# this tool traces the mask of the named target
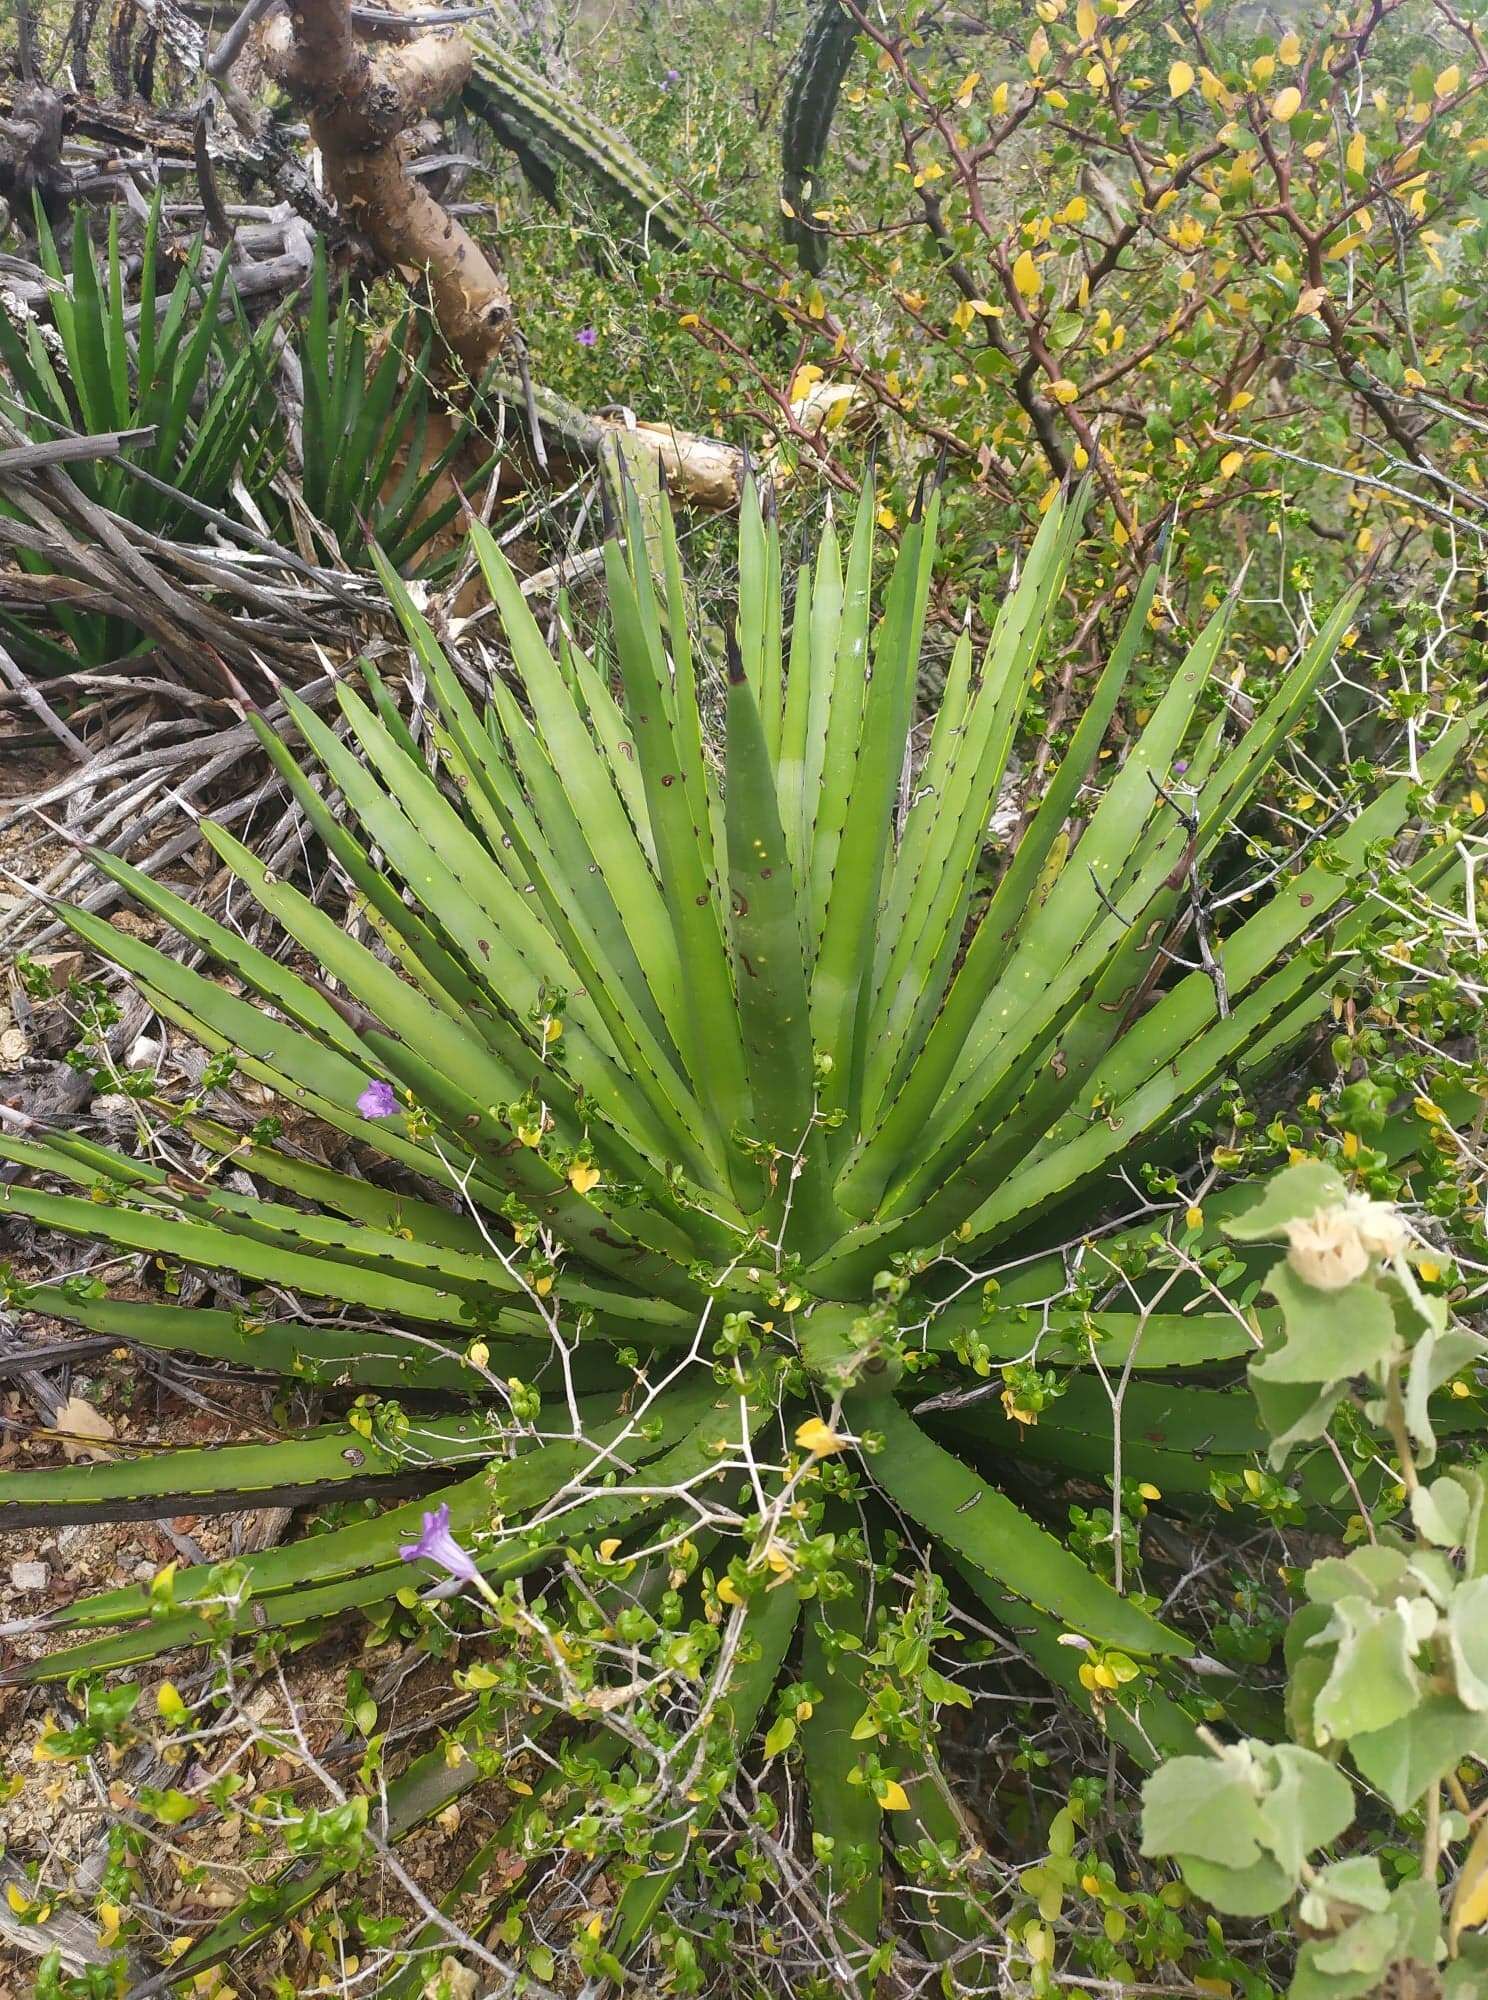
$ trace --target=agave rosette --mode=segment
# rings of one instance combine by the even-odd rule
[[[72,928],[133,978],[162,1016],[387,1164],[379,1180],[328,1168],[289,1146],[195,1120],[196,1177],[62,1134],[3,1139],[0,1154],[32,1171],[5,1192],[12,1213],[134,1253],[227,1276],[229,1304],[175,1305],[35,1287],[30,1305],[123,1338],[383,1395],[443,1392],[443,1413],[350,1421],[293,1440],[0,1477],[0,1514],[11,1521],[116,1517],[382,1491],[388,1511],[213,1571],[181,1571],[167,1605],[142,1587],[81,1600],[54,1620],[73,1640],[26,1671],[35,1678],[134,1666],[179,1645],[389,1613],[421,1512],[442,1506],[498,1599],[578,1561],[611,1577],[592,1601],[655,1608],[661,1591],[723,1640],[728,1755],[799,1753],[843,1959],[864,1978],[882,1919],[879,1857],[961,1849],[966,1829],[934,1757],[863,1730],[876,1640],[900,1614],[884,1557],[911,1541],[963,1601],[1142,1760],[1187,1746],[1189,1721],[1152,1676],[1107,1695],[1081,1665],[1181,1658],[1186,1638],[1080,1558],[1061,1525],[1071,1478],[1110,1482],[1113,1373],[1124,1377],[1122,1471],[1183,1501],[1257,1448],[1253,1411],[1219,1368],[1251,1345],[1235,1314],[1149,1303],[1118,1283],[1070,1304],[1062,1243],[1092,1235],[1121,1204],[1117,1172],[1178,1146],[1206,1095],[1275,1067],[1329,1005],[1343,948],[1368,923],[1368,868],[1407,823],[1414,791],[1404,777],[1270,879],[1213,941],[1217,968],[1187,969],[1173,950],[1194,879],[1312,702],[1352,608],[1340,604],[1237,739],[1205,691],[1227,631],[1222,610],[1189,646],[1119,760],[1100,753],[1148,630],[1156,577],[1143,581],[1043,797],[988,886],[986,833],[1080,527],[1079,503],[1051,505],[981,658],[959,638],[925,752],[905,785],[939,499],[915,510],[874,615],[875,498],[865,493],[844,552],[829,526],[785,616],[778,529],[748,494],[719,728],[708,726],[677,549],[663,509],[653,573],[638,507],[606,548],[609,655],[590,657],[566,630],[554,657],[493,539],[471,530],[512,661],[481,710],[392,569],[383,573],[430,691],[431,743],[420,750],[376,677],[338,689],[344,732],[287,698],[317,782],[265,724],[261,742],[355,893],[357,922],[345,926],[217,826],[205,830],[218,856],[326,977],[306,979],[113,857],[98,864],[231,980],[228,985],[75,908]],[[718,1783],[663,1802],[649,1845],[632,1834],[601,1952],[612,1967],[634,1950],[718,1807]],[[396,1840],[490,1768],[435,1750],[390,1783],[384,1830]],[[181,1960],[191,1972],[248,1944],[336,1874],[326,1861],[294,1871]],[[638,1751],[602,1719],[565,1751],[537,1795],[546,1823]],[[964,1952],[979,1928],[973,1888],[944,1886],[920,1904],[926,1941]],[[1034,1359],[1064,1391],[1027,1424],[996,1371]],[[623,1670],[580,1631],[566,1642],[572,1692]],[[496,1911],[476,1858],[449,1908]],[[489,1849],[519,1847],[538,1804],[525,1800]],[[1454,725],[1418,766],[1428,783],[1457,752]],[[1433,847],[1412,868],[1423,885],[1452,864]],[[217,1171],[230,1163],[260,1191],[234,1193]]]

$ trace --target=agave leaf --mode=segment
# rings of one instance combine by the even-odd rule
[[[980,1842],[955,1802],[950,1784],[940,1765],[931,1757],[918,1781],[908,1788],[909,1808],[889,1818],[901,1874],[915,1886],[913,1917],[926,1953],[935,1961],[956,1960],[955,1979],[973,1991],[998,1989],[997,1967],[975,1947],[998,1934],[998,1918],[991,1899],[980,1894],[975,1877]],[[920,1887],[919,1848],[925,1841],[962,1879],[961,1886],[941,1886],[937,1869],[935,1887]]]
[[[1187,1641],[1122,1597],[1012,1503],[925,1435],[920,1426],[891,1400],[872,1404],[871,1425],[885,1440],[874,1462],[874,1474],[886,1493],[920,1525],[963,1560],[1100,1643],[1139,1653],[1169,1654],[1187,1651]]]
[[[865,1157],[845,1174],[840,1197],[855,1213],[870,1213],[891,1171],[909,1156],[928,1117],[949,1080],[986,997],[1001,977],[1019,928],[1035,898],[1041,874],[1070,813],[1079,788],[1092,766],[1146,629],[1146,616],[1156,584],[1156,572],[1147,572],[1119,640],[1075,732],[1073,740],[1003,876],[932,1026],[921,1016],[922,1045],[908,1045],[892,1104],[883,1106],[879,1128],[859,1150]]]
[[[874,927],[895,818],[894,803],[904,762],[940,505],[935,491],[907,528],[890,584],[874,651],[872,676],[863,706],[858,753],[811,987],[812,1030],[816,1045],[832,1053],[833,1067],[822,1096],[827,1110],[856,1109],[861,1089],[869,979],[875,951]]]
[[[192,1353],[324,1386],[348,1385],[472,1391],[479,1377],[467,1357],[428,1337],[382,1323],[374,1335],[363,1324],[309,1323],[299,1320],[269,1320],[252,1313],[157,1302],[88,1297],[59,1286],[29,1286],[23,1295],[28,1309],[159,1351]],[[531,1342],[490,1341],[487,1368],[500,1376],[532,1369]],[[592,1358],[581,1365],[587,1381],[606,1376],[615,1387],[624,1382],[614,1365]]]
[[[1123,1476],[1154,1482],[1163,1493],[1208,1493],[1213,1471],[1242,1469],[1264,1451],[1267,1437],[1257,1420],[1252,1400],[1243,1388],[1212,1391],[1133,1380],[1126,1384],[1121,1399],[1120,1429]],[[920,1415],[935,1431],[964,1441],[989,1468],[1016,1458],[1055,1465],[1109,1481],[1117,1426],[1113,1412],[1114,1381],[1109,1388],[1089,1373],[1071,1375],[1062,1394],[1029,1425],[1019,1424],[991,1395]]]
[[[1079,1667],[1086,1657],[1082,1650],[1063,1643],[1067,1636],[1058,1622],[989,1582],[985,1576],[963,1565],[960,1572],[989,1612],[1039,1670],[1063,1695],[1093,1719],[1141,1768],[1152,1769],[1166,1757],[1192,1753],[1200,1741],[1195,1725],[1176,1703],[1151,1683],[1139,1681],[1116,1690],[1097,1710],[1092,1694],[1079,1680]]]
[[[727,830],[733,967],[756,1131],[780,1155],[770,1212],[773,1218],[786,1210],[796,1190],[790,1165],[806,1144],[813,1112],[813,1062],[809,1034],[809,1008],[796,884],[787,852],[771,765],[757,706],[740,661],[731,660],[727,701]]]
[[[852,1732],[868,1706],[862,1678],[862,1646],[868,1637],[864,1583],[847,1596],[809,1607],[803,1622],[802,1679],[819,1691],[801,1733],[813,1833],[833,1841],[823,1900],[832,1913],[838,1950],[847,1964],[871,1951],[878,1940],[882,1909],[882,1871],[879,1854],[882,1810],[870,1785],[850,1782],[862,1759]],[[851,1649],[828,1649],[828,1632],[856,1641]],[[867,1997],[872,1983],[860,1972],[853,1983]],[[835,1528],[842,1534],[854,1524],[839,1510]]]
[[[676,940],[647,858],[639,843],[613,773],[627,759],[605,759],[595,745],[526,604],[508,564],[490,536],[477,526],[472,538],[494,601],[502,612],[539,735],[566,792],[576,824],[583,831],[600,874],[673,1039],[681,1038],[683,1017],[682,978]]]
[[[988,1365],[1021,1360],[1035,1353],[1041,1363],[1082,1363],[1087,1341],[1093,1341],[1102,1363],[1109,1369],[1151,1370],[1198,1367],[1251,1354],[1261,1346],[1260,1331],[1253,1332],[1246,1320],[1252,1316],[1262,1332],[1275,1314],[1251,1310],[1247,1316],[1225,1312],[1149,1312],[1132,1307],[1087,1312],[1048,1307],[1032,1310],[1003,1302],[985,1319],[980,1306],[958,1310],[954,1302],[933,1318],[926,1343],[930,1351],[953,1352],[959,1346],[982,1348]]]
[[[751,1600],[742,1618],[745,1645],[740,1647],[724,1698],[730,1713],[731,1736],[740,1756],[755,1730],[794,1633],[801,1603],[794,1585],[786,1583]],[[649,1872],[631,1881],[620,1896],[609,1931],[609,1947],[622,1962],[643,1939],[674,1881],[686,1869],[689,1840],[706,1830],[717,1804],[710,1801],[702,1812],[688,1814],[665,1832]]]
[[[810,615],[813,699],[822,712],[808,715],[809,740],[804,785],[800,877],[811,884],[806,935],[813,945],[824,933],[832,884],[837,869],[857,762],[868,682],[870,606],[877,499],[871,478],[864,482],[849,548],[845,580],[836,572],[835,545],[823,540],[823,554],[830,548],[833,558],[825,573],[819,557]]]
[[[961,717],[954,700],[941,703],[928,759],[903,831],[879,927],[876,1012],[865,1094],[865,1119],[871,1118],[916,1017],[935,1015],[964,926],[976,875],[976,862],[1012,747],[1015,729],[1041,656],[1047,618],[1062,586],[1081,526],[1082,502],[1064,511],[1051,509],[1044,519],[1015,588],[1002,603],[974,693]]]
[[[369,1522],[241,1559],[235,1567],[241,1586],[212,1569],[187,1570],[173,1581],[176,1610],[118,1638],[68,1647],[14,1671],[12,1680],[53,1680],[86,1668],[137,1664],[175,1646],[226,1637],[230,1633],[305,1623],[389,1598],[410,1579],[398,1555],[400,1543],[417,1538],[424,1505],[448,1505],[452,1532],[469,1542],[504,1515],[532,1517],[493,1545],[474,1541],[474,1559],[490,1581],[526,1574],[561,1551],[567,1540],[656,1513],[655,1487],[672,1478],[697,1478],[710,1462],[713,1430],[726,1414],[709,1408],[708,1390],[705,1385],[680,1394],[644,1432],[617,1418],[586,1439],[557,1438]],[[50,1621],[53,1629],[93,1628],[150,1618],[150,1592],[136,1588],[100,1593]],[[584,1498],[584,1481],[597,1470],[617,1464],[646,1469],[646,1480],[634,1493],[621,1486]],[[569,1484],[579,1491],[563,1508],[546,1507]]]
[[[428,1487],[444,1466],[500,1455],[507,1432],[466,1416],[418,1421],[396,1445],[340,1425],[271,1443],[233,1445],[155,1453],[97,1464],[18,1472],[8,1478],[0,1508],[0,1527],[25,1519],[47,1524],[92,1520],[154,1519],[181,1512],[205,1514],[265,1505],[296,1506],[312,1501],[376,1492],[379,1496]]]
[[[612,540],[606,543],[606,569],[617,652],[655,842],[661,883],[679,955],[688,969],[686,1039],[687,1070],[712,1125],[720,1134],[748,1125],[750,1117],[744,1055],[714,872],[714,845],[693,820],[683,748],[673,722],[667,666],[648,643],[636,593],[619,547]]]

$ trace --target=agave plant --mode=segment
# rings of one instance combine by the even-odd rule
[[[352,301],[346,279],[333,306],[323,242],[317,239],[309,300],[297,348],[304,388],[301,489],[313,522],[329,529],[344,557],[366,564],[369,537],[375,540],[395,568],[404,573],[461,509],[459,494],[446,498],[449,472],[477,429],[470,410],[451,422],[445,441],[426,451],[433,400],[428,372],[435,341],[427,331],[419,339],[414,313],[406,312],[390,335],[375,366],[370,364],[367,330]],[[477,487],[492,469],[490,460],[471,480]],[[277,406],[273,413],[273,431],[280,430]]]
[[[546,1759],[443,1901],[480,1938],[554,1866],[607,1867],[615,1895],[577,1936],[592,1976],[612,1978],[658,1929],[671,1888],[712,1863],[709,1833],[737,1771],[800,1758],[791,1834],[814,1840],[842,1985],[871,1989],[889,1878],[913,1883],[894,1921],[975,1988],[983,1932],[968,1821],[935,1752],[935,1713],[962,1692],[929,1664],[946,1603],[961,1603],[1142,1762],[1190,1745],[1181,1661],[1191,1646],[1123,1576],[1069,1546],[1068,1498],[1150,1481],[1180,1513],[1260,1441],[1232,1363],[1253,1339],[1235,1314],[1144,1292],[1124,1254],[1153,1224],[1101,1236],[1138,1164],[1191,1147],[1190,1120],[1219,1084],[1274,1068],[1331,1003],[1343,951],[1369,921],[1368,873],[1406,823],[1415,792],[1404,778],[1289,866],[1281,856],[1188,970],[1180,942],[1192,884],[1312,701],[1352,607],[1341,603],[1237,742],[1206,689],[1227,629],[1223,610],[1185,652],[1119,760],[1103,746],[1148,631],[1156,578],[1142,582],[1063,756],[1015,848],[984,866],[989,819],[1080,530],[1079,503],[1051,506],[980,659],[961,635],[922,760],[908,764],[939,497],[915,509],[874,615],[875,498],[865,493],[845,553],[829,526],[786,614],[777,526],[746,497],[724,678],[695,639],[666,514],[654,574],[636,509],[607,547],[608,653],[546,642],[494,541],[471,530],[512,659],[483,713],[390,566],[382,566],[436,710],[427,759],[378,682],[339,689],[346,736],[289,699],[317,783],[264,723],[258,735],[356,895],[357,936],[218,827],[206,833],[221,860],[325,977],[303,977],[112,856],[97,864],[230,979],[225,985],[77,908],[67,922],[196,1040],[385,1164],[372,1178],[199,1118],[141,1159],[55,1132],[3,1140],[11,1212],[158,1263],[216,1273],[222,1306],[93,1296],[84,1285],[34,1287],[29,1305],[118,1337],[362,1392],[345,1421],[292,1440],[0,1477],[0,1518],[16,1524],[358,1495],[420,1496],[239,1563],[80,1600],[52,1621],[71,1641],[22,1672],[43,1680],[138,1666],[174,1648],[328,1629],[346,1616],[425,1621],[401,1549],[479,1579],[461,1653],[475,1706],[456,1737],[392,1776],[373,1822],[390,1843],[499,1767],[507,1731]],[[181,1977],[247,1948],[355,1861],[340,1849],[291,1866],[178,1960]],[[417,1993],[444,1934],[417,1922],[384,1993]],[[1453,726],[1417,770],[1428,784],[1457,751]],[[1423,884],[1453,864],[1435,847],[1412,866]],[[1062,1245],[1088,1245],[1077,1289]]]
[[[265,445],[255,432],[255,414],[263,397],[277,315],[251,329],[231,291],[228,259],[220,259],[209,278],[202,273],[203,239],[192,242],[168,298],[157,298],[156,274],[161,203],[154,202],[145,226],[136,327],[130,325],[117,207],[109,211],[109,238],[101,270],[96,260],[86,210],[74,211],[69,276],[45,214],[36,209],[41,262],[51,283],[48,326],[32,318],[20,332],[0,311],[0,408],[37,443],[72,433],[143,432],[121,455],[75,464],[71,475],[89,499],[125,516],[138,529],[168,536],[200,522],[182,494],[210,507],[223,504],[235,476],[252,482]],[[57,604],[47,612],[69,643],[61,643],[37,622],[4,620],[28,663],[40,671],[102,665],[144,642],[127,622]],[[45,573],[46,559],[22,545],[17,555],[26,568]]]

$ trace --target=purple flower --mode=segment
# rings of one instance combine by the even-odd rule
[[[356,1108],[367,1119],[380,1119],[393,1116],[397,1113],[398,1107],[392,1086],[384,1080],[374,1080],[367,1085],[356,1101]]]
[[[474,1559],[458,1542],[449,1529],[450,1511],[447,1504],[442,1504],[434,1510],[423,1515],[423,1531],[416,1542],[400,1546],[400,1557],[406,1562],[429,1560],[445,1570],[449,1580],[437,1587],[436,1595],[450,1595],[463,1583],[480,1584],[482,1580]]]
[[[594,326],[585,326],[577,331],[575,338],[580,345],[591,349],[597,344],[598,336]]]
[[[661,81],[663,89],[672,89],[680,80],[680,73],[675,67],[666,71]]]
[[[1176,775],[1182,775],[1186,773],[1189,767],[1188,760],[1184,759],[1180,759],[1174,762],[1173,769]]]

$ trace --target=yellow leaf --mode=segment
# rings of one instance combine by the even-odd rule
[[[738,1606],[743,1601],[731,1579],[726,1576],[720,1579],[716,1587],[716,1593],[720,1601],[726,1604]]]
[[[1178,99],[1185,95],[1193,86],[1196,74],[1190,64],[1182,60],[1177,60],[1171,65],[1168,75],[1168,82],[1171,98]]]
[[[1279,60],[1287,64],[1294,64],[1301,58],[1301,39],[1293,32],[1285,35],[1279,43],[1277,53]]]
[[[1295,86],[1288,86],[1279,93],[1273,101],[1271,108],[1271,116],[1279,123],[1289,123],[1302,107],[1302,94]]]
[[[1088,42],[1096,32],[1098,18],[1092,0],[1078,0],[1076,11],[1076,29],[1081,42]]]
[[[1149,1481],[1140,1482],[1138,1490],[1141,1496],[1150,1502],[1155,1502],[1161,1500],[1161,1491],[1156,1485]]]
[[[1036,296],[1041,289],[1042,282],[1039,268],[1030,251],[1025,249],[1019,254],[1012,268],[1012,277],[1015,288],[1022,297],[1029,298]]]
[[[1071,404],[1077,400],[1079,392],[1078,385],[1070,378],[1060,378],[1051,385],[1050,393],[1057,402],[1063,405]]]
[[[32,1904],[16,1882],[10,1882],[6,1888],[6,1900],[12,1912],[18,1916],[24,1916],[30,1912]]]
[[[980,72],[972,70],[963,80],[957,92],[955,101],[960,105],[968,103],[981,79]]]
[[[621,1538],[613,1537],[601,1541],[598,1547],[598,1553],[601,1561],[607,1563],[611,1561],[621,1546]]]
[[[1450,1914],[1450,1936],[1454,1942],[1464,1929],[1476,1929],[1488,1921],[1488,1834],[1480,1827],[1463,1864],[1453,1895]]]
[[[1366,158],[1366,141],[1362,131],[1356,131],[1350,138],[1346,151],[1346,165],[1349,172],[1362,175]]]
[[[1004,81],[995,86],[992,98],[992,107],[994,115],[1000,117],[1006,113],[1009,99],[1009,85]]]
[[[796,1430],[795,1439],[797,1446],[807,1451],[813,1456],[828,1456],[846,1449],[847,1441],[830,1426],[817,1417],[812,1417],[805,1420]]]
[[[884,1811],[900,1811],[909,1810],[910,1800],[902,1785],[896,1781],[890,1780],[885,1782],[883,1790],[878,1800]]]
[[[1244,465],[1245,453],[1237,449],[1226,453],[1220,462],[1219,469],[1220,477],[1228,479]]]
[[[1434,93],[1437,98],[1447,97],[1455,93],[1461,83],[1461,70],[1458,64],[1454,63],[1443,69],[1436,77],[1434,84]]]
[[[1075,224],[1083,222],[1088,214],[1088,205],[1084,195],[1075,195],[1065,206],[1058,219],[1068,223]]]
[[[599,1182],[601,1177],[599,1168],[590,1161],[575,1161],[570,1164],[568,1171],[568,1179],[572,1188],[581,1195],[590,1192]]]
[[[1312,286],[1304,289],[1299,295],[1293,316],[1305,316],[1315,312],[1327,295],[1325,287]]]

